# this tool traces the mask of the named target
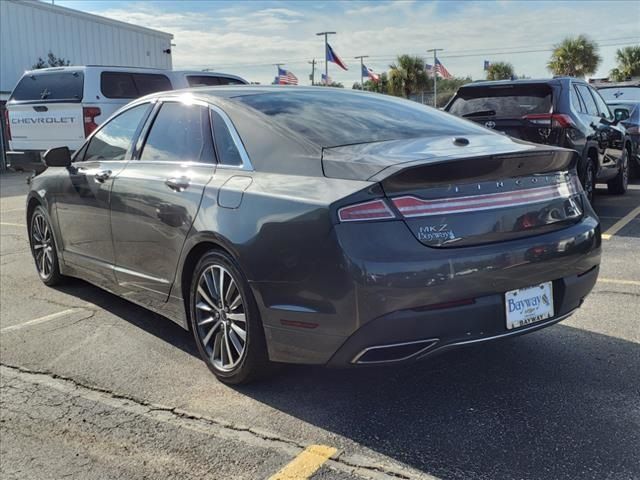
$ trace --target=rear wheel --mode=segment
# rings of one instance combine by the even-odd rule
[[[200,355],[217,378],[226,383],[233,384],[247,383],[267,373],[270,367],[263,330],[258,311],[247,281],[234,260],[228,254],[213,249],[202,257],[195,269],[192,278],[190,296],[191,326]]]
[[[585,193],[590,203],[593,204],[594,200],[595,192],[595,178],[596,174],[594,161],[590,158],[587,158],[586,165],[585,165],[583,174],[581,179],[580,179]]]
[[[628,185],[629,173],[629,155],[628,150],[624,149],[620,169],[617,175],[612,180],[608,182],[608,189],[609,193],[616,194],[622,194],[626,193]]]
[[[53,235],[52,227],[45,209],[41,206],[37,206],[32,215],[29,224],[30,246],[39,276],[44,283],[49,286],[53,286],[60,283],[64,277],[60,273],[55,242]]]

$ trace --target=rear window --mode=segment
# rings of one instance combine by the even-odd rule
[[[598,91],[602,97],[606,102],[615,101],[627,101],[640,102],[640,87],[631,86],[627,87],[613,87],[599,88]]]
[[[186,77],[190,87],[208,86],[229,85],[239,85],[244,84],[244,82],[234,78],[219,76],[194,75],[190,75]]]
[[[267,93],[234,97],[234,100],[241,102],[266,115],[278,124],[286,129],[294,131],[319,146],[326,147],[438,135],[452,135],[482,133],[486,134],[486,130],[421,104],[384,95],[346,92],[334,92],[329,89],[313,91],[291,91]]]
[[[83,97],[84,79],[83,73],[79,71],[71,72],[66,71],[62,72],[51,72],[33,73],[23,76],[16,86],[9,101],[62,102],[60,101],[73,102],[81,102]]]
[[[464,88],[460,90],[448,111],[456,116],[467,117],[478,117],[482,116],[495,117],[505,117],[518,118],[529,114],[546,113],[550,112],[552,105],[552,89],[546,85],[508,85],[510,86]]]
[[[172,86],[169,80],[165,75],[156,74],[118,72],[102,72],[100,88],[104,96],[108,98],[125,99],[134,99],[152,93],[161,91],[172,90]]]

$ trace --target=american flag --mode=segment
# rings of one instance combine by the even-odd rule
[[[283,85],[298,85],[298,78],[291,72],[282,68],[278,67],[278,84]]]
[[[440,61],[436,57],[435,62],[435,69],[436,73],[442,77],[442,78],[449,79],[453,78],[451,74],[449,72]]]
[[[330,78],[332,77],[327,77],[323,72],[321,75],[321,80],[322,84],[330,84],[334,81]]]

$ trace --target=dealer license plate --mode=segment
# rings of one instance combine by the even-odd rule
[[[505,292],[506,326],[508,330],[525,326],[554,316],[554,312],[552,282],[546,282],[538,285]]]

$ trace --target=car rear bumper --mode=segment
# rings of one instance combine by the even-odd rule
[[[593,287],[597,279],[599,267],[595,266],[585,273],[553,280],[555,314],[552,318],[508,331],[506,327],[504,300],[504,294],[494,294],[474,299],[474,304],[425,311],[413,310],[393,312],[371,321],[355,332],[340,348],[328,363],[333,366],[397,363],[411,361],[456,347],[515,336],[527,333],[549,326],[566,318],[576,310]]]
[[[23,151],[6,151],[7,167],[17,171],[32,171],[38,174],[45,170],[46,166],[41,158],[45,151],[35,150],[27,150]]]

